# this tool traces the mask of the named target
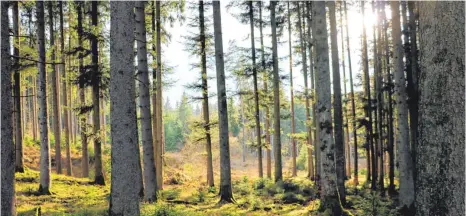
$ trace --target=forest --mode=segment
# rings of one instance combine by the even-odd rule
[[[172,0],[128,1],[5,1],[1,0],[1,216],[28,215],[154,215],[158,216],[197,215],[311,215],[332,216],[353,215],[450,216],[465,215],[465,1],[261,1],[223,0],[219,1]]]

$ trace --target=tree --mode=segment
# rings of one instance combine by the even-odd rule
[[[154,116],[155,116],[156,124],[155,128],[156,130],[156,140],[155,155],[156,167],[157,189],[163,189],[163,149],[162,130],[163,126],[162,121],[162,76],[161,50],[161,22],[160,1],[156,1],[155,5],[156,21],[156,42],[157,46],[156,51],[156,71],[155,92],[156,92],[155,109],[156,110]]]
[[[109,91],[112,104],[111,109],[111,140],[112,162],[111,189],[109,209],[109,215],[139,215],[139,201],[141,185],[141,166],[139,160],[139,154],[137,129],[136,108],[134,101],[135,95],[135,84],[133,76],[134,66],[134,53],[133,49],[134,41],[134,19],[128,19],[134,16],[134,2],[110,2],[110,22],[111,26],[110,31],[110,86]]]
[[[280,92],[279,94],[280,83],[278,63],[277,38],[277,34],[276,30],[277,26],[276,21],[276,13],[275,9],[276,9],[277,2],[271,0],[270,4],[271,18],[272,44],[272,49],[273,55],[272,53],[273,65],[273,78],[274,100],[274,152],[275,164],[274,177],[275,183],[283,180],[282,172],[281,146],[280,116]]]
[[[78,51],[79,67],[79,76],[84,76],[85,72],[84,66],[83,37],[84,33],[82,23],[83,18],[82,14],[83,6],[84,2],[76,2],[77,18],[77,25],[78,43],[78,47],[79,53]],[[89,177],[89,165],[88,146],[86,120],[84,113],[79,113],[81,138],[82,152],[82,173],[83,177]],[[80,102],[83,106],[85,103],[85,89],[84,80],[79,83],[79,96]]]
[[[340,73],[339,67],[338,46],[337,36],[336,15],[335,16],[336,10],[335,3],[336,2],[332,1],[328,3],[329,9],[330,24],[331,52],[332,59],[333,89],[333,100],[334,128],[335,150],[336,163],[335,164],[336,168],[337,184],[340,202],[344,204],[346,203],[345,188],[344,182],[345,180],[345,155],[343,127],[343,120],[341,92]]]
[[[36,4],[37,33],[38,55],[39,57],[38,68],[38,76],[37,80],[38,84],[38,88],[37,95],[38,93],[39,111],[38,115],[39,119],[40,139],[40,152],[41,150],[40,159],[40,177],[39,194],[50,194],[51,180],[51,170],[50,149],[48,133],[47,108],[47,101],[46,97],[47,93],[46,82],[46,70],[45,63],[46,65],[45,44],[45,33],[44,6],[44,2],[37,1]]]
[[[9,24],[8,9],[10,2],[1,2],[1,61],[1,109],[1,178],[2,182],[1,193],[1,213],[5,215],[16,215],[15,204],[15,186],[14,182],[15,170],[15,160],[14,162],[15,149],[13,141],[13,129],[11,126],[13,122],[12,115],[13,111],[11,78],[11,61],[10,56],[6,53],[10,53],[9,32]]]
[[[59,111],[60,109],[60,105],[57,85],[58,81],[57,71],[56,70],[55,63],[52,63],[51,83],[52,89],[52,105],[53,119],[52,123],[54,136],[55,140],[55,156],[56,170],[58,174],[62,174],[61,161],[61,146],[60,115]],[[53,1],[48,1],[49,22],[50,46],[52,50],[51,57],[52,62],[56,62],[54,35],[54,20]]]
[[[420,54],[419,109],[418,141],[416,145],[416,158],[415,199],[416,215],[453,215],[460,214],[465,211],[464,203],[465,177],[464,171],[465,139],[464,133],[465,119],[465,105],[463,100],[465,87],[464,71],[465,65],[465,40],[465,14],[463,2],[419,2],[419,36]]]
[[[19,13],[18,2],[12,2],[13,14],[13,26],[14,42],[13,55],[15,56],[13,64],[14,72],[14,93],[15,127],[16,134],[15,141],[16,148],[15,157],[15,172],[24,172],[23,161],[22,138],[23,130],[21,122],[22,117],[21,116],[22,112],[21,105],[21,95],[20,91],[21,87],[21,82],[20,73],[19,66],[20,68],[19,60],[20,52],[19,54],[20,42],[19,27],[20,23],[19,18]]]
[[[327,31],[320,31],[323,29],[327,29],[325,7],[325,2],[313,2],[314,26],[317,31],[313,31],[313,35],[315,39],[316,59],[316,83],[317,105],[317,116],[320,130],[319,135],[320,151],[322,163],[321,177],[321,208],[324,210],[330,210],[332,215],[342,215],[342,209],[338,194],[336,179],[334,151],[335,145],[332,134],[331,110],[330,79],[328,52],[328,40]]]
[[[150,87],[148,71],[146,42],[145,15],[145,3],[142,1],[136,1],[135,18],[136,26],[135,37],[137,44],[138,74],[139,102],[141,129],[141,140],[143,148],[144,180],[145,186],[144,188],[145,200],[149,202],[153,202],[157,200],[156,193],[157,189],[156,180],[156,176],[152,131],[150,107],[150,93],[149,89]]]
[[[311,178],[314,172],[313,168],[314,168],[313,164],[312,153],[312,143],[311,139],[312,135],[311,130],[309,106],[308,83],[307,62],[307,58],[305,42],[305,36],[303,32],[303,25],[301,21],[302,17],[301,9],[300,2],[297,3],[298,17],[298,27],[300,39],[300,47],[302,59],[302,66],[304,81],[304,93],[306,109],[306,117],[307,135],[307,139],[306,139],[308,147],[308,177]],[[303,6],[303,11],[305,9]]]
[[[72,175],[71,153],[70,146],[70,118],[69,114],[68,101],[67,76],[65,68],[65,57],[64,32],[63,9],[63,1],[58,1],[60,21],[60,52],[61,58],[60,71],[62,74],[63,83],[62,86],[63,101],[64,125],[65,139],[66,157],[66,174],[70,176]]]
[[[407,97],[405,82],[403,60],[403,49],[401,40],[400,19],[399,2],[393,1],[395,2],[391,2],[392,18],[392,37],[394,49],[393,48],[394,65],[395,87],[395,102],[397,110],[397,126],[396,130],[397,134],[397,149],[399,157],[399,173],[400,191],[399,189],[400,205],[403,208],[412,208],[414,200],[413,169],[409,143],[408,107],[406,99]]]
[[[292,32],[290,19],[291,13],[290,8],[290,4],[291,3],[287,2],[287,6],[288,14],[287,18],[288,26],[288,34],[289,38],[290,38],[288,42],[289,44],[289,61],[290,79],[290,83],[291,113],[291,133],[294,135],[296,132],[295,117],[294,98],[293,79],[293,66],[292,51],[291,30]],[[291,137],[292,147],[292,176],[295,177],[297,176],[296,159],[297,155],[296,142],[294,136]],[[306,98],[306,102],[308,102],[308,98]],[[305,78],[307,81],[307,76]],[[306,89],[305,91],[307,92],[307,87]],[[307,86],[307,82],[306,81],[306,86]],[[308,111],[308,109],[305,110]],[[311,137],[308,138],[311,139]]]
[[[231,185],[230,153],[229,146],[228,123],[228,117],[226,95],[226,93],[224,62],[223,43],[222,36],[221,16],[220,1],[214,1],[213,4],[214,30],[215,56],[217,79],[218,114],[219,118],[220,156],[220,166],[221,170],[220,181],[220,202],[225,202],[229,203],[234,202]]]

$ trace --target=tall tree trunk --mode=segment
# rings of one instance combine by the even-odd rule
[[[256,140],[258,148],[258,167],[259,177],[262,178],[263,176],[262,155],[261,134],[259,114],[259,98],[258,85],[257,76],[256,59],[254,29],[254,24],[253,3],[254,2],[250,1],[248,2],[249,8],[250,33],[251,40],[252,62],[253,83],[254,87],[254,103],[255,101],[254,108],[255,106],[254,115],[255,118]]]
[[[371,178],[371,168],[374,169],[374,160],[370,160],[373,158],[374,146],[372,139],[372,117],[371,106],[372,108],[371,102],[370,83],[369,70],[367,45],[367,41],[366,26],[364,21],[365,13],[364,1],[361,2],[361,7],[363,18],[363,27],[362,44],[363,42],[362,49],[363,74],[363,78],[364,100],[366,100],[366,104],[364,105],[365,115],[369,122],[365,122],[366,130],[366,150],[367,156],[368,173],[366,177],[368,182]]]
[[[343,127],[343,115],[342,111],[341,90],[340,75],[339,64],[338,49],[336,15],[336,10],[335,1],[328,2],[330,23],[331,54],[332,58],[333,90],[333,105],[334,123],[335,155],[335,168],[337,180],[337,185],[340,201],[342,204],[346,204],[345,181],[345,153]]]
[[[463,99],[465,87],[465,52],[465,6],[464,2],[419,2],[419,25],[420,63],[421,74],[419,82],[420,91],[418,141],[416,145],[416,193],[415,201],[416,215],[459,215],[465,212],[464,202],[465,180],[465,165],[463,161],[465,154],[465,103]]]
[[[389,182],[388,191],[389,195],[393,195],[397,192],[395,191],[394,178],[394,172],[395,168],[394,153],[394,142],[393,125],[393,121],[392,90],[393,82],[392,84],[393,77],[390,71],[391,67],[390,66],[390,52],[388,44],[389,40],[387,32],[388,26],[388,22],[386,18],[385,10],[382,10],[382,19],[384,23],[384,28],[383,32],[384,36],[385,61],[387,71],[386,72],[387,81],[386,81],[388,88],[388,102],[387,100],[388,106],[387,112],[388,116],[388,120],[387,118],[388,123],[387,128],[388,126],[388,140],[387,147],[389,158]]]
[[[275,183],[283,180],[282,172],[281,146],[280,118],[280,105],[279,90],[280,86],[278,62],[277,39],[276,26],[275,9],[277,2],[273,1],[271,3],[270,1],[271,19],[272,43],[272,49],[273,69],[274,103],[274,152],[275,164],[274,177]]]
[[[373,105],[370,106],[371,110],[371,116],[373,113],[373,121],[371,121],[373,129],[372,135],[371,158],[372,171],[371,174],[371,190],[377,190],[377,185],[379,166],[378,162],[379,154],[380,139],[378,134],[379,130],[378,123],[378,109],[376,99],[377,101],[377,81],[378,73],[380,73],[378,66],[379,60],[377,57],[377,26],[375,21],[372,26],[373,40],[372,39],[373,44],[372,49],[373,47],[373,74],[374,72],[373,79],[373,89],[374,87],[373,96],[373,103],[375,106],[374,108]],[[376,15],[375,6],[375,1],[373,1],[371,5],[372,7],[372,14]],[[370,81],[370,74],[369,79]],[[371,103],[372,105],[372,100]]]
[[[331,97],[330,80],[328,38],[327,31],[322,31],[318,30],[313,32],[315,40],[316,56],[316,68],[318,72],[316,76],[317,110],[317,115],[320,131],[319,136],[322,165],[321,176],[322,174],[321,185],[321,208],[324,210],[329,210],[331,215],[342,215],[342,209],[337,188],[334,152],[335,146],[332,131],[331,102]],[[315,29],[327,29],[325,6],[325,2],[313,2],[313,11],[315,22]]]
[[[296,142],[294,135],[296,133],[295,118],[294,99],[293,78],[293,70],[292,72],[293,65],[292,52],[291,31],[291,22],[290,18],[291,14],[290,7],[290,2],[287,2],[287,10],[288,14],[287,17],[289,42],[288,40],[289,46],[289,59],[290,81],[290,87],[291,109],[291,129],[292,137],[291,135],[292,149],[292,176],[295,177],[297,176],[296,157],[297,157]]]
[[[67,84],[67,79],[65,67],[65,63],[64,40],[65,40],[64,36],[64,32],[63,9],[63,2],[59,1],[58,4],[59,8],[60,24],[60,60],[61,58],[60,70],[62,74],[62,79],[63,86],[62,90],[63,98],[63,102],[64,124],[65,139],[66,157],[66,174],[70,176],[72,175],[71,153],[70,146],[70,136],[69,125],[70,127],[69,118],[69,114]]]
[[[153,145],[150,105],[150,90],[149,92],[150,85],[148,72],[147,55],[146,40],[145,17],[145,3],[141,1],[137,1],[136,4],[135,16],[136,26],[135,37],[137,44],[138,74],[139,102],[141,129],[141,140],[143,147],[143,154],[144,174],[143,174],[145,186],[144,188],[145,200],[149,202],[153,202],[157,200],[156,193],[157,192],[155,163]]]
[[[57,84],[58,78],[56,68],[56,64],[52,63],[51,83],[52,89],[52,111],[53,113],[52,124],[55,141],[55,156],[56,170],[58,174],[62,174],[61,161],[61,148],[60,113],[60,105]],[[55,53],[54,32],[54,23],[53,1],[48,2],[49,22],[50,45],[52,50],[51,57],[51,61],[54,62],[56,61]]]
[[[16,148],[15,157],[15,172],[24,172],[23,157],[23,151],[22,144],[23,134],[22,130],[24,130],[21,123],[22,116],[21,95],[20,91],[21,87],[21,80],[19,68],[19,58],[14,58],[13,66],[14,70],[14,93],[15,117],[16,125],[15,123],[16,131],[15,144]],[[19,57],[20,55],[19,50],[20,44],[19,37],[20,39],[19,32],[19,27],[20,23],[19,18],[19,13],[18,2],[11,2],[13,10],[13,32],[14,36],[13,45],[14,43],[13,55]]]
[[[31,98],[31,102],[32,106],[31,107],[32,129],[33,141],[37,141],[38,128],[37,121],[37,107],[36,109],[37,103],[37,95],[36,76],[31,76],[31,86],[32,84],[31,90],[31,94],[32,94]],[[28,20],[29,38],[30,36],[29,42],[29,46],[33,48],[33,39],[34,35],[32,29],[32,10],[28,11]]]
[[[203,111],[204,127],[206,139],[206,151],[207,155],[206,159],[207,171],[207,183],[210,187],[214,187],[213,167],[212,156],[212,148],[210,127],[208,94],[207,71],[206,45],[205,25],[204,10],[204,2],[199,0],[199,21],[201,57],[201,63],[202,67],[201,71],[202,85],[202,92],[203,102],[202,107]]]
[[[135,22],[130,18],[134,16],[134,2],[110,2],[110,20],[111,26],[110,33],[111,37],[110,44],[110,86],[109,90],[112,103],[111,110],[111,138],[112,162],[111,189],[109,209],[109,215],[139,215],[139,201],[141,185],[141,166],[139,160],[139,155],[136,112],[135,97],[134,66],[134,37],[133,33]]]
[[[311,2],[307,2],[307,10],[308,16],[307,14],[308,24],[308,39],[309,43],[308,44],[310,64],[311,91],[312,105],[312,114],[313,118],[312,123],[312,128],[314,128],[313,135],[312,139],[313,139],[314,146],[315,152],[314,150],[315,164],[315,170],[314,179],[316,180],[316,184],[319,185],[321,166],[320,154],[318,150],[319,148],[319,141],[317,135],[319,130],[317,126],[316,109],[316,98],[315,89],[314,70],[315,66],[314,65],[314,60],[315,51],[314,40],[311,31],[311,24],[314,29],[314,21],[310,15],[312,8]]]
[[[306,126],[307,136],[306,136],[308,156],[308,172],[307,177],[311,178],[314,172],[313,160],[312,155],[312,141],[311,134],[312,136],[311,129],[311,124],[309,108],[308,82],[307,63],[307,58],[305,42],[305,36],[303,32],[303,24],[301,21],[302,16],[301,11],[300,2],[297,2],[298,18],[298,27],[300,38],[300,45],[302,60],[302,66],[304,81],[304,90],[305,104]],[[304,7],[303,10],[304,12]]]
[[[259,6],[259,22],[260,32],[261,54],[261,59],[263,76],[264,94],[267,99],[268,97],[268,86],[269,76],[266,68],[265,55],[265,51],[263,31],[262,12],[262,2],[260,1],[258,2]],[[272,174],[271,170],[271,158],[272,156],[270,143],[271,145],[270,124],[270,113],[268,100],[266,100],[267,102],[265,105],[265,145],[267,146],[266,150],[267,168],[267,178],[271,179]]]
[[[9,24],[8,9],[10,2],[1,2],[1,54],[2,52],[1,60],[1,74],[0,78],[1,92],[1,158],[1,179],[2,183],[1,192],[1,213],[5,215],[16,215],[15,204],[15,183],[14,185],[15,177],[15,149],[13,139],[13,129],[11,126],[13,122],[12,116],[13,112],[12,89],[11,70],[12,68],[10,56],[5,54],[10,53],[9,30]]]
[[[46,82],[46,69],[45,64],[46,60],[45,45],[45,30],[44,7],[44,2],[37,1],[36,4],[37,34],[38,54],[39,58],[38,69],[38,79],[37,77],[38,87],[39,113],[40,141],[41,148],[40,165],[40,178],[39,193],[44,194],[50,194],[51,180],[51,169],[50,149],[48,133],[47,110],[47,101],[46,97],[47,93]]]
[[[400,197],[400,206],[403,208],[411,208],[413,204],[414,198],[413,171],[412,160],[410,152],[409,139],[408,108],[406,99],[407,97],[406,92],[403,62],[403,48],[401,39],[400,20],[399,2],[393,1],[395,2],[391,2],[392,18],[392,37],[394,49],[393,51],[394,61],[395,89],[395,96],[397,112],[397,139],[396,139],[399,158],[399,173],[400,191],[399,189]]]
[[[82,177],[89,177],[89,163],[88,148],[86,120],[86,115],[81,113],[79,114],[80,126],[80,131],[82,150]],[[78,46],[82,49],[83,47],[83,30],[82,21],[83,17],[82,14],[83,6],[83,2],[77,2],[76,6],[77,14],[77,20]],[[84,83],[80,82],[79,85],[79,95],[81,106],[85,105],[86,101],[85,100],[85,88]],[[82,76],[84,74],[83,61],[84,56],[81,50],[78,55],[79,61],[79,72]]]
[[[351,158],[350,153],[351,147],[350,149],[349,130],[349,119],[347,107],[348,107],[348,103],[347,84],[345,60],[344,40],[343,17],[343,2],[340,2],[340,6],[339,10],[340,14],[340,24],[341,46],[342,49],[341,54],[341,59],[343,74],[343,86],[345,99],[343,100],[345,105],[344,104],[343,108],[345,119],[344,131],[345,133],[344,139],[345,145],[345,172],[346,178],[344,179],[349,179],[351,176]]]
[[[163,141],[162,132],[163,128],[162,119],[162,74],[161,69],[162,71],[161,55],[161,22],[160,5],[160,1],[156,1],[156,6],[155,10],[156,14],[156,41],[157,45],[156,54],[157,61],[156,62],[157,65],[156,70],[156,100],[155,104],[156,108],[156,149],[155,147],[156,153],[155,157],[156,163],[156,171],[157,185],[157,189],[163,189],[163,157],[162,159],[163,151]]]
[[[234,201],[232,193],[231,180],[230,156],[228,127],[228,117],[226,95],[225,75],[224,68],[224,59],[223,46],[222,33],[221,14],[220,1],[214,1],[213,4],[214,32],[215,52],[215,56],[217,79],[218,112],[219,119],[220,155],[220,195],[220,202],[232,202]]]
[[[376,47],[376,51],[375,56],[377,60],[376,63],[377,70],[375,70],[376,89],[377,107],[377,129],[378,147],[377,152],[379,168],[378,177],[378,186],[382,196],[386,195],[385,194],[384,183],[384,149],[383,145],[384,141],[384,133],[383,126],[384,114],[383,110],[384,108],[383,93],[382,89],[383,85],[382,72],[383,74],[382,65],[382,32],[381,28],[383,24],[382,25],[382,21],[378,22],[377,33]],[[377,19],[381,21],[381,16],[380,7],[381,3],[379,1],[375,6],[375,12],[377,15]]]
[[[101,72],[99,71],[98,48],[98,42],[97,35],[94,35],[90,41],[91,45],[92,59],[92,70],[93,70],[91,79],[92,83],[92,94],[93,110],[93,114],[92,121],[93,119],[94,139],[94,154],[95,162],[94,166],[95,170],[94,183],[100,185],[105,185],[105,181],[103,173],[102,160],[102,152],[100,130],[100,86]],[[97,29],[98,21],[98,1],[91,1],[91,21],[92,25]]]

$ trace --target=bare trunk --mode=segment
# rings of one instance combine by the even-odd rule
[[[141,128],[141,132],[143,151],[143,156],[144,172],[143,176],[145,185],[144,190],[145,200],[149,202],[153,202],[157,200],[156,193],[157,191],[155,162],[153,146],[152,127],[151,123],[150,102],[150,90],[149,92],[150,85],[149,80],[147,58],[146,37],[144,5],[145,3],[141,1],[137,1],[136,3],[135,17],[136,25],[135,38],[137,42],[138,75],[139,93],[139,103]]]
[[[290,2],[287,2],[287,9],[288,14],[287,18],[288,26],[288,34],[289,38],[290,38],[288,42],[289,44],[289,60],[290,80],[290,84],[291,112],[291,129],[292,137],[291,135],[292,149],[292,176],[295,177],[297,176],[296,158],[297,156],[296,145],[296,141],[293,136],[296,132],[295,121],[294,98],[293,79],[293,73],[292,69],[293,67],[292,52],[291,31],[291,22],[290,18],[291,14],[290,7]]]
[[[278,62],[277,39],[275,13],[275,9],[277,2],[270,2],[271,20],[272,42],[272,48],[273,56],[272,54],[273,62],[273,77],[274,99],[274,148],[275,168],[274,172],[275,182],[283,181],[282,171],[281,146],[280,118],[280,105],[279,90],[280,86]]]
[[[321,185],[321,210],[331,211],[329,215],[342,215],[342,208],[339,198],[337,186],[334,154],[335,144],[333,138],[332,130],[331,103],[331,97],[330,80],[328,38],[327,31],[322,31],[318,30],[313,32],[315,40],[316,54],[316,68],[318,72],[316,76],[317,112],[318,123],[320,130],[319,136],[322,165],[321,176],[322,174]],[[315,29],[327,29],[325,6],[325,2],[313,2],[313,11],[315,22]]]
[[[231,180],[230,156],[228,126],[228,117],[226,95],[225,75],[224,66],[224,60],[221,17],[220,1],[214,1],[213,4],[214,32],[215,52],[215,56],[217,79],[218,112],[219,120],[220,165],[221,170],[220,179],[220,202],[234,202],[232,191]]]
[[[419,85],[420,91],[418,141],[416,147],[416,195],[415,199],[416,215],[460,215],[465,211],[464,198],[465,186],[465,166],[464,162],[465,150],[465,106],[464,101],[465,81],[464,76],[465,60],[465,6],[464,2],[419,2],[419,25],[420,65],[421,74]]]
[[[406,92],[403,62],[403,48],[401,38],[399,2],[391,2],[392,18],[392,37],[394,49],[393,51],[394,57],[395,92],[395,96],[397,112],[397,139],[396,139],[399,158],[399,176],[400,188],[399,192],[400,194],[400,206],[404,208],[411,208],[413,204],[414,198],[413,171],[412,160],[410,152],[409,139],[408,111],[408,107],[406,99],[407,97]]]
[[[47,93],[46,82],[46,69],[45,64],[46,60],[45,45],[45,31],[44,8],[44,2],[36,1],[37,32],[38,56],[39,56],[37,85],[38,85],[39,118],[40,138],[41,151],[40,162],[40,178],[39,193],[44,194],[50,194],[51,180],[51,169],[50,149],[48,133],[47,105],[47,101],[46,97]]]
[[[1,62],[1,74],[0,78],[1,92],[1,152],[1,185],[2,183],[1,191],[1,213],[5,215],[16,215],[15,204],[15,185],[14,183],[15,179],[15,149],[13,139],[13,127],[11,127],[13,120],[12,116],[13,112],[12,89],[11,75],[12,75],[11,58],[5,53],[10,53],[9,28],[8,5],[9,7],[10,2],[1,2],[1,51],[2,55]],[[38,27],[40,27],[40,23],[38,22]],[[43,26],[43,18],[42,20],[42,28]]]
[[[328,2],[330,22],[331,55],[332,57],[333,91],[333,117],[334,125],[335,153],[335,168],[337,180],[336,182],[337,184],[340,201],[344,205],[346,202],[345,187],[344,183],[345,179],[345,149],[344,145],[343,122],[342,104],[341,95],[340,70],[339,69],[338,44],[337,37],[336,10],[335,1]]]
[[[160,5],[160,1],[157,1],[155,10],[156,14],[156,29],[157,33],[156,38],[157,48],[156,53],[157,62],[156,60],[157,65],[156,72],[156,100],[155,104],[156,108],[156,126],[157,124],[156,131],[156,156],[155,154],[156,166],[157,189],[162,190],[163,188],[163,138],[162,133],[163,129],[162,116],[163,118],[162,111],[162,78],[161,47],[161,22]]]
[[[15,141],[16,150],[15,155],[15,172],[24,172],[23,161],[23,150],[22,146],[23,132],[24,128],[21,122],[22,116],[21,95],[20,91],[21,87],[21,80],[19,68],[19,58],[14,58],[13,66],[14,70],[14,88],[15,122],[16,120],[15,127],[16,129],[15,136],[16,134]],[[13,54],[15,56],[20,56],[19,50],[20,46],[19,35],[19,24],[20,26],[19,17],[19,13],[18,2],[11,2],[13,7],[13,36],[14,34],[13,41],[14,45]]]
[[[112,162],[111,189],[109,211],[109,215],[140,215],[139,203],[141,184],[141,165],[139,159],[139,154],[137,129],[136,108],[135,102],[134,61],[134,19],[128,18],[134,16],[134,2],[110,2],[110,19],[111,26],[110,33],[111,37],[110,44],[110,86],[109,90],[112,103],[111,110],[111,116]]]

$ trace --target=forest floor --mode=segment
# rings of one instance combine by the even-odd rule
[[[287,162],[284,168],[285,181],[276,185],[270,180],[257,178],[257,161],[252,154],[248,154],[247,160],[243,162],[236,143],[232,141],[232,187],[236,203],[219,205],[218,188],[214,187],[210,188],[205,185],[205,169],[204,160],[198,146],[193,145],[185,147],[181,152],[165,154],[164,189],[159,192],[159,199],[157,204],[141,203],[141,215],[288,215],[326,215],[326,212],[319,212],[320,201],[318,197],[318,191],[313,182],[307,179],[305,171],[298,171],[298,177],[291,178]],[[73,171],[74,177],[59,175],[53,170],[52,177],[51,195],[38,196],[36,192],[39,184],[39,149],[36,143],[24,147],[25,173],[16,173],[16,194],[18,215],[37,215],[38,211],[43,215],[107,215],[110,190],[110,167],[109,162],[104,163],[106,170],[107,186],[93,185],[89,178],[80,178],[80,160],[77,148],[72,151]],[[352,180],[347,181],[347,204],[344,210],[353,215],[396,215],[396,197],[380,196],[379,192],[371,192],[364,182],[365,177],[363,172],[359,177],[361,184],[356,188],[351,184]],[[218,154],[214,154],[214,169],[215,183],[219,183]],[[104,160],[109,161],[109,150],[104,147]],[[50,155],[54,158],[53,149]],[[52,167],[56,163],[52,159]],[[264,162],[264,176],[266,171]],[[91,159],[91,170],[93,168]]]

